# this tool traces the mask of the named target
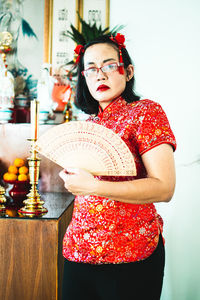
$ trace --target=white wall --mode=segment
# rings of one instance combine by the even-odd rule
[[[199,234],[200,222],[200,163],[195,162],[200,158],[199,132],[200,128],[200,98],[199,94],[200,84],[200,19],[199,15],[200,9],[200,0],[110,0],[110,27],[123,24],[127,26],[120,32],[125,34],[127,48],[133,59],[135,65],[136,91],[143,97],[158,101],[163,107],[167,114],[178,143],[178,147],[175,154],[177,174],[177,183],[175,195],[170,203],[157,205],[158,210],[164,219],[165,223],[164,235],[166,239],[166,266],[162,300],[195,300],[200,299],[200,260],[199,256],[200,242]]]

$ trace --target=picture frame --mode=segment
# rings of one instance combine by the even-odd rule
[[[52,74],[59,73],[59,69],[60,67],[73,59],[75,44],[73,41],[63,35],[63,31],[70,30],[70,24],[73,24],[76,28],[80,30],[80,24],[77,12],[79,13],[80,17],[84,19],[87,22],[93,23],[95,21],[97,24],[97,26],[102,25],[102,29],[109,26],[110,4],[110,0],[45,0],[44,30],[44,62],[49,62],[52,66]]]
[[[71,29],[69,28],[72,23],[77,29],[79,25],[78,18],[79,4],[80,0],[55,0],[57,1],[49,0],[45,0],[45,5],[44,28],[44,61],[52,65],[52,75],[58,74],[61,66],[65,65],[72,60],[73,60],[75,44],[72,40],[65,35],[66,31]]]

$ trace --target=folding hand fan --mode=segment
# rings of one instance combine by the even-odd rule
[[[44,133],[38,140],[35,145],[36,150],[46,157],[64,168],[81,168],[90,172],[94,175],[125,176],[136,176],[136,169],[133,155],[124,141],[116,134],[111,130],[101,125],[90,122],[80,121],[73,121],[71,122],[57,125]]]

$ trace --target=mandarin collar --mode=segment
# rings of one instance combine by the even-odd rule
[[[120,108],[124,106],[126,103],[126,102],[121,96],[119,97],[114,100],[109,104],[108,104],[103,111],[99,105],[99,111],[97,117],[99,119],[107,119],[112,115],[118,112]]]

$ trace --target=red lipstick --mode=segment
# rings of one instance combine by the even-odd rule
[[[110,89],[107,85],[101,84],[103,85],[98,86],[97,91],[105,91],[109,89]]]

